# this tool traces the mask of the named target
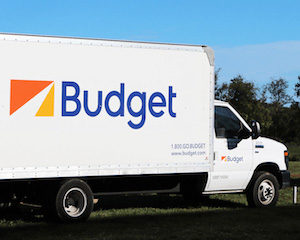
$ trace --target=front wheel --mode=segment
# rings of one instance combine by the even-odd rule
[[[254,181],[253,182],[250,186],[246,194],[247,194],[248,205],[251,207],[266,207],[275,206],[277,202],[279,195],[279,184],[277,178],[272,174],[268,172],[257,172],[254,177]]]

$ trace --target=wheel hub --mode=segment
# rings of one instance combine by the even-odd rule
[[[258,198],[260,202],[264,205],[267,205],[271,203],[274,198],[274,191],[275,189],[273,184],[270,180],[266,179],[267,180],[262,181],[258,188]]]
[[[79,188],[77,188],[75,187],[68,190],[64,196],[63,203],[64,211],[71,217],[77,217],[81,215],[85,210],[87,205],[87,197],[85,193]]]

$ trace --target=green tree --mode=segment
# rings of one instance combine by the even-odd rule
[[[256,95],[257,90],[254,85],[253,83],[245,81],[243,77],[239,75],[233,79],[232,78],[228,87],[228,93],[227,100],[245,119],[245,120],[249,122],[252,118],[252,114],[255,107],[255,103],[257,102]]]
[[[289,137],[289,131],[290,127],[289,125],[291,121],[291,115],[290,117],[291,109],[284,106],[287,104],[293,102],[292,98],[288,95],[287,91],[288,89],[288,85],[287,81],[282,78],[277,79],[273,79],[270,83],[268,83],[266,87],[271,103],[268,107],[271,111],[272,124],[268,130],[268,135],[282,141],[288,141]]]
[[[300,76],[298,76],[298,81],[295,85],[295,92],[297,97],[300,98]]]
[[[254,83],[245,81],[241,75],[239,75],[232,79],[229,84],[223,84],[218,90],[219,92],[218,96],[223,98],[220,100],[225,100],[229,102],[241,115],[248,123],[252,120],[256,120],[261,123],[262,130],[262,134],[267,135],[272,124],[271,110],[266,102],[266,90],[264,87],[261,92],[255,87]]]
[[[219,76],[221,69],[222,68],[218,68],[215,72],[215,99],[225,101],[227,101],[228,97],[228,84],[226,83],[221,83],[223,84],[219,85]]]
[[[275,80],[277,79],[272,80],[271,83],[267,84],[267,90],[270,95],[270,99],[273,105],[275,105],[275,106],[277,110],[287,104],[292,102],[292,98],[287,94],[288,85],[287,81],[282,78],[278,78],[280,79]]]
[[[269,131],[269,130],[272,125],[272,111],[267,102],[267,88],[265,87],[261,87],[263,88],[258,89],[258,93],[257,100],[253,109],[253,119],[257,120],[261,125],[261,130],[263,135],[265,135],[270,136]]]
[[[223,101],[228,101],[229,97],[228,99],[228,91],[229,87],[227,83],[221,83],[223,84],[219,87],[218,88],[215,95],[215,99]]]
[[[287,126],[288,131],[284,139],[287,142],[291,142],[300,144],[300,106],[298,102],[293,102],[288,110],[288,122],[286,128]]]
[[[291,142],[300,144],[300,103],[299,101],[295,101],[291,104],[290,108],[289,117],[290,115],[289,128],[289,132],[288,136],[290,138],[286,140],[289,142]],[[298,81],[295,85],[295,87],[294,89],[297,100],[300,100],[300,76],[298,76]]]
[[[218,84],[219,75],[220,69],[218,69],[215,74],[216,78],[215,95],[216,99],[227,101],[238,111],[247,122],[254,119],[260,122],[262,129],[262,135],[277,139],[284,142],[291,142],[300,143],[300,106],[299,102],[295,102],[288,94],[288,82],[281,78],[273,80],[264,87],[258,89],[253,83],[245,81],[243,77],[239,75],[232,79],[227,83]],[[295,94],[298,99],[300,96],[300,75],[298,81],[295,85]],[[289,103],[291,103],[290,107],[285,106]]]
[[[216,93],[219,87],[218,80],[219,82],[219,74],[221,70],[221,68],[217,68],[219,69],[216,69],[214,74],[215,80],[215,93]]]

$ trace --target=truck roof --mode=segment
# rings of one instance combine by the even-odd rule
[[[61,36],[41,35],[27,34],[5,33],[0,33],[0,39],[5,40],[34,41],[43,42],[64,43],[75,44],[102,45],[120,46],[137,47],[140,45],[147,45],[148,48],[160,48],[164,47],[169,48],[173,50],[177,49],[180,50],[201,51],[201,49],[208,46],[204,45],[184,44],[169,43],[153,42],[140,41],[122,40],[94,38],[73,37],[65,36]]]

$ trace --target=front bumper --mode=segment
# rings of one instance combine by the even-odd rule
[[[280,171],[282,183],[282,187],[281,185],[282,188],[286,188],[290,186],[290,172],[287,170],[283,170],[285,171]]]

